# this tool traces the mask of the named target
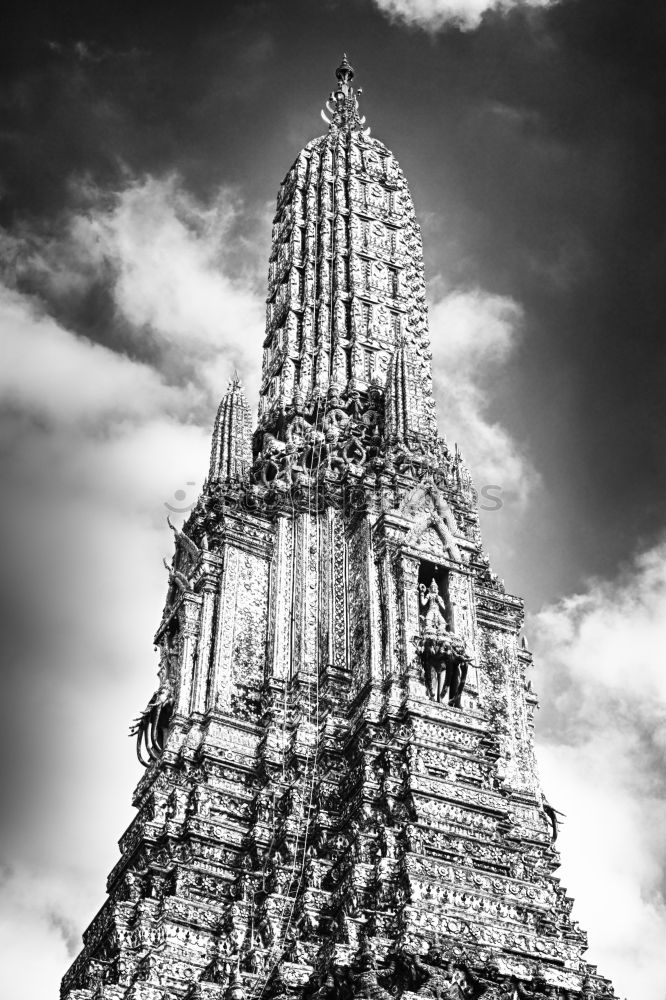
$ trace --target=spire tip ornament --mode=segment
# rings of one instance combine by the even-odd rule
[[[365,117],[359,114],[358,96],[362,94],[362,88],[355,91],[351,84],[354,77],[354,70],[348,60],[347,54],[343,53],[342,61],[335,71],[336,78],[338,82],[338,90],[332,91],[326,104],[326,112],[322,109],[321,116],[331,129],[349,129],[358,130],[362,129],[366,121]],[[369,128],[364,131],[369,135]]]
[[[343,55],[341,63],[336,70],[336,76],[341,86],[350,85],[354,75],[354,69],[350,64],[346,53],[343,53]]]

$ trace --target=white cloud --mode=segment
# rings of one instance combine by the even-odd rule
[[[163,342],[182,350],[184,342],[198,350],[223,346],[235,353],[249,345],[256,355],[263,322],[261,301],[244,282],[228,278],[223,266],[225,245],[240,208],[230,192],[222,190],[210,205],[202,205],[180,187],[175,177],[163,179],[149,178],[124,190],[110,212],[97,212],[91,217],[88,238],[99,240],[102,252],[114,262],[116,274],[114,294],[117,306],[127,319],[137,327],[146,326]],[[254,341],[246,334],[253,331],[257,335]]]
[[[130,795],[140,772],[127,731],[133,716],[143,708],[157,680],[151,635],[159,620],[166,586],[161,559],[173,549],[164,504],[191,504],[205,474],[214,409],[234,365],[259,373],[264,298],[231,259],[230,239],[240,208],[225,191],[206,206],[182,191],[175,180],[147,178],[118,192],[80,191],[86,210],[69,216],[56,234],[25,232],[1,245],[5,273],[14,272],[17,287],[31,286],[31,296],[0,284],[0,396],[2,400],[0,504],[3,510],[3,645],[7,665],[0,723],[4,759],[16,762],[2,777],[8,782],[0,876],[0,948],[3,954],[1,1000],[31,1000],[57,994],[59,980],[80,947],[80,934],[104,899],[105,878],[117,859],[116,840],[131,817]],[[94,282],[101,282],[112,305],[105,328],[93,331],[105,344],[92,342],[77,310]],[[178,489],[186,493],[185,502],[173,500]]]
[[[120,323],[124,340],[128,339],[139,357],[149,357],[169,379],[193,378],[219,397],[234,366],[249,380],[251,393],[256,393],[259,354],[265,315],[263,288],[258,290],[256,273],[239,265],[239,257],[253,261],[257,251],[242,231],[248,227],[248,209],[230,190],[223,187],[205,204],[185,190],[176,176],[131,180],[118,192],[108,193],[83,180],[73,184],[75,197],[83,209],[69,215],[55,234],[27,234],[22,242],[5,238],[2,248],[22,278],[29,277],[50,302],[67,303],[71,311],[95,282],[103,283],[116,311],[109,324]]]
[[[472,30],[480,25],[484,13],[493,10],[504,12],[517,7],[548,7],[557,0],[374,0],[375,4],[390,20],[421,28],[428,31],[437,31],[448,25],[454,25],[464,30]]]
[[[663,1000],[666,990],[662,945],[666,939],[666,737],[666,679],[663,669],[663,651],[666,646],[666,543],[641,555],[613,581],[591,581],[587,590],[541,612],[531,621],[537,668],[537,686],[543,706],[538,723],[539,754],[547,795],[566,816],[561,837],[563,882],[576,901],[574,915],[590,933],[590,959],[614,982],[619,995],[642,1000]]]
[[[4,362],[0,369],[0,391],[4,404],[49,421],[72,425],[82,422],[100,425],[114,419],[132,420],[181,403],[178,392],[168,386],[154,369],[126,358],[101,345],[93,343],[66,330],[45,312],[39,302],[0,285],[0,349]]]
[[[522,319],[522,311],[519,305],[509,298],[490,294],[477,290],[451,292],[430,308],[430,325],[433,354],[433,375],[439,404],[440,422],[450,442],[458,441],[478,487],[495,485],[500,486],[504,502],[513,500],[523,507],[538,481],[537,474],[521,446],[498,421],[488,415],[493,396],[489,386],[490,380],[507,365],[517,345]]]

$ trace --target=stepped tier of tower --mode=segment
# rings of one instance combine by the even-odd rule
[[[390,153],[365,132],[345,59],[329,104],[330,132],[306,147],[282,185],[274,229],[259,422],[251,440],[247,402],[235,378],[216,420],[208,481],[193,512],[177,535],[166,603],[155,640],[160,650],[159,687],[133,728],[146,770],[135,792],[136,816],[120,841],[121,858],[109,877],[107,900],[84,935],[84,948],[63,980],[62,1000],[319,1000],[449,998],[592,1000],[614,996],[611,985],[585,961],[586,937],[571,917],[571,901],[557,880],[557,817],[541,792],[534,753],[531,657],[520,637],[524,609],[491,571],[481,545],[475,492],[459,453],[438,436],[434,420],[420,239],[405,181]]]

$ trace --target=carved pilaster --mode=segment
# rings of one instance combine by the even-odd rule
[[[210,673],[211,662],[218,608],[219,576],[215,575],[205,581],[201,591],[201,619],[198,654],[192,684],[190,711],[202,713],[206,710],[206,696]]]
[[[293,596],[294,530],[294,519],[283,516],[277,519],[276,536],[276,543],[273,555],[269,639],[271,652],[269,667],[272,676],[279,679],[289,678],[291,671],[291,619]]]
[[[418,575],[419,565],[417,559],[400,551],[397,558],[397,569],[398,585],[401,591],[400,597],[402,608],[402,652],[404,668],[408,668],[413,662],[415,658],[414,638],[419,632]]]
[[[236,546],[226,545],[224,552],[224,570],[219,581],[217,633],[212,639],[213,650],[207,708],[216,708],[226,712],[230,710],[233,679],[232,672],[232,653],[236,622],[236,611],[238,603],[240,582],[239,567],[243,554]]]
[[[198,654],[199,622],[202,601],[201,597],[187,592],[183,597],[179,610],[179,683],[176,707],[178,713],[187,714],[189,710],[194,672],[195,658]]]

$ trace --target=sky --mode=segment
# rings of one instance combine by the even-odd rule
[[[235,367],[256,404],[271,223],[278,185],[302,146],[325,129],[319,116],[343,50],[351,57],[369,125],[399,159],[409,182],[423,232],[440,429],[460,446],[482,495],[484,539],[495,570],[527,604],[526,635],[535,655],[534,684],[541,702],[536,738],[544,789],[564,819],[561,875],[591,942],[588,956],[628,1000],[664,1000],[666,923],[666,671],[666,547],[663,450],[666,221],[666,8],[660,0],[505,0],[273,0],[177,5],[99,0],[95,3],[15,4],[0,43],[0,409],[3,683],[0,711],[0,951],[4,956],[0,1000],[36,1000],[57,995],[58,980],[79,948],[81,932],[103,902],[105,878],[118,857],[116,842],[131,818],[130,792],[141,774],[126,730],[154,688],[157,662],[152,643],[167,585],[161,559],[172,551],[166,513],[187,511],[204,479],[215,408]]]

